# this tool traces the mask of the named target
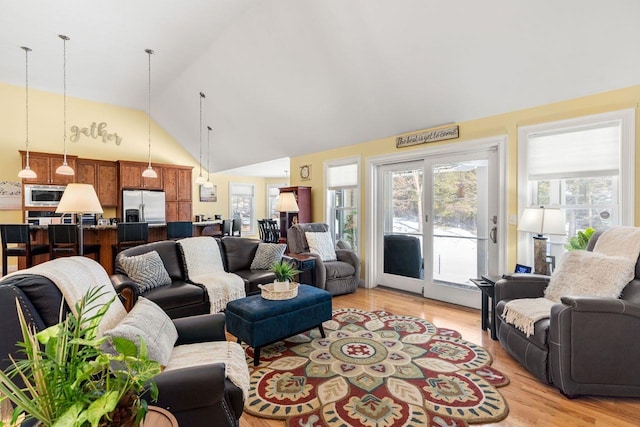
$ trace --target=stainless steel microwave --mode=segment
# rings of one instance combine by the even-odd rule
[[[57,207],[67,186],[39,185],[25,185],[24,187],[25,207]]]

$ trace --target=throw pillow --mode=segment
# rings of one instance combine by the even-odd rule
[[[319,255],[322,261],[336,261],[337,258],[330,232],[305,232],[305,236],[311,253],[314,253]]]
[[[165,367],[169,363],[178,335],[176,328],[173,322],[169,317],[158,305],[141,296],[134,307],[120,323],[114,328],[105,332],[104,336],[124,338],[134,342],[139,349],[141,338],[145,342],[147,349],[149,359],[156,361]]]
[[[605,255],[595,252],[578,250],[568,252],[563,256],[561,265],[552,273],[549,285],[545,292],[545,297],[555,302],[560,302],[560,298],[567,295],[618,298],[624,287],[634,278],[635,262],[623,257]]]
[[[262,270],[268,270],[276,262],[281,260],[286,248],[286,244],[270,243],[261,243],[259,244],[250,267],[251,269]]]
[[[120,257],[118,261],[120,267],[136,284],[142,292],[152,289],[156,287],[171,284],[171,279],[163,264],[162,260],[156,251],[152,251],[147,253],[135,256],[127,257]]]

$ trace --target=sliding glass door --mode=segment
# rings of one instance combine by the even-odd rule
[[[381,206],[377,260],[382,264],[377,275],[379,284],[421,294],[427,297],[469,306],[478,306],[477,289],[468,280],[493,270],[489,264],[498,262],[497,232],[498,228],[498,171],[496,150],[486,150],[378,166],[379,191],[377,196]]]

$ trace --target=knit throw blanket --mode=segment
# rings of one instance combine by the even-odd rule
[[[636,262],[640,253],[640,228],[630,227],[612,227],[603,233],[596,243],[593,252],[585,251],[571,251],[563,255],[560,265],[551,276],[549,285],[545,291],[544,298],[522,299],[509,301],[505,306],[502,316],[506,322],[512,324],[528,337],[534,333],[534,326],[537,321],[549,317],[551,308],[555,303],[561,303],[561,296],[590,296],[595,297],[618,298],[624,288],[634,277]]]
[[[75,304],[92,288],[100,288],[102,294],[95,305],[95,311],[115,297],[109,309],[105,314],[98,328],[98,334],[114,328],[127,314],[123,305],[118,298],[114,288],[104,268],[98,263],[86,257],[75,256],[55,259],[24,270],[20,270],[9,275],[24,274],[40,275],[50,280],[58,287],[71,311],[77,316]]]
[[[221,255],[218,244],[214,238],[206,236],[182,239],[178,241],[184,259],[187,277],[191,282],[203,285],[207,290],[210,302],[211,314],[223,311],[229,301],[245,297],[244,280],[238,275],[224,271]]]

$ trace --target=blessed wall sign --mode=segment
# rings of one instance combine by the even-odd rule
[[[459,125],[429,130],[422,132],[396,138],[396,147],[398,148],[444,140],[459,138]]]
[[[94,122],[89,127],[71,126],[70,130],[71,134],[70,139],[71,142],[78,142],[82,135],[96,140],[100,140],[104,143],[108,143],[113,141],[116,145],[120,145],[123,138],[116,133],[110,133],[106,131],[107,125],[106,121],[98,123]]]

